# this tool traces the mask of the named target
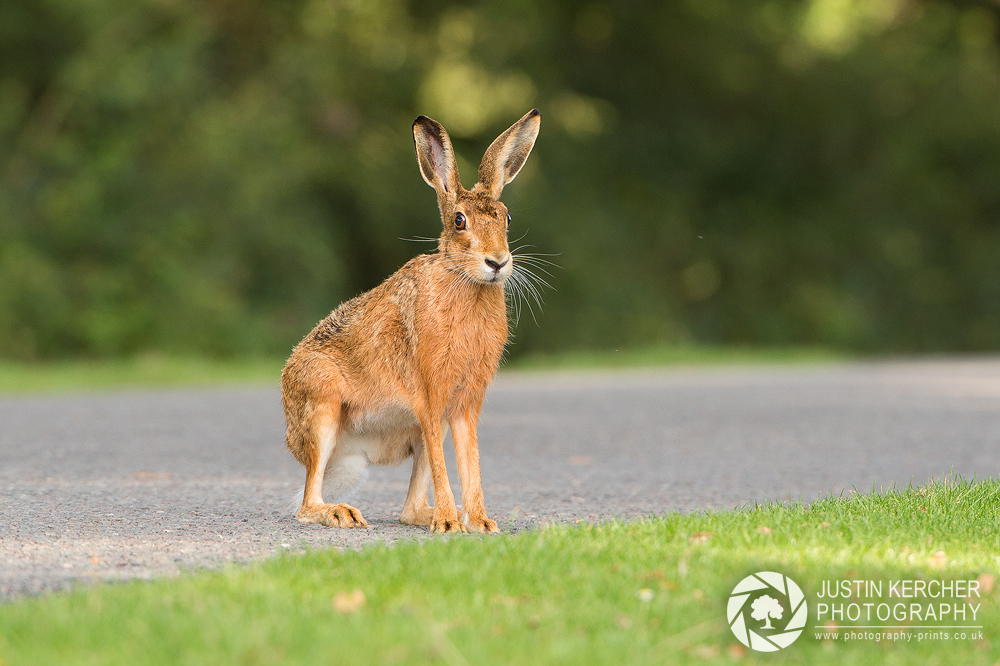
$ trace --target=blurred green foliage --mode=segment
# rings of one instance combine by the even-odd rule
[[[439,234],[435,200],[416,170],[409,125],[419,112],[441,120],[453,135],[467,187],[483,150],[496,134],[533,106],[544,112],[541,136],[527,167],[504,195],[513,215],[512,236],[560,256],[539,327],[522,316],[513,353],[689,341],[767,345],[812,344],[859,351],[1000,350],[1000,72],[996,14],[988,3],[903,0],[713,0],[598,2],[499,0],[457,4],[430,0],[6,0],[0,4],[0,356],[13,359],[122,356],[151,351],[219,355],[284,353],[338,302],[378,283],[410,257],[433,247],[399,239]]]

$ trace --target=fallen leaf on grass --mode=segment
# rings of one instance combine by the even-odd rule
[[[716,658],[720,652],[720,648],[715,645],[698,645],[693,649],[694,654],[699,657],[707,660]]]
[[[692,534],[689,538],[689,542],[699,544],[707,542],[713,535],[713,533],[708,531],[702,531]]]
[[[929,563],[932,567],[937,568],[944,568],[947,563],[947,557],[944,551],[937,551],[933,556],[929,558]]]
[[[524,594],[517,596],[510,596],[499,594],[493,594],[490,598],[490,602],[504,605],[510,607],[529,602],[531,599],[530,595]]]
[[[358,611],[365,605],[366,599],[365,595],[359,588],[351,592],[338,592],[333,598],[333,605],[336,610],[341,613],[352,613]]]
[[[995,584],[995,577],[988,573],[983,573],[976,579],[979,584],[979,590],[981,595],[986,596],[992,594]]]
[[[768,527],[763,525],[759,525],[756,529],[756,532],[765,536],[769,536],[772,534],[772,530]]]

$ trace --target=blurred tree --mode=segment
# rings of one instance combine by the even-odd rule
[[[979,350],[1000,348],[1000,67],[996,5],[972,0],[680,0],[676,2],[405,2],[401,0],[92,0],[8,0],[0,5],[0,357],[118,356],[150,351],[219,354],[283,353],[339,301],[373,286],[425,246],[398,240],[439,234],[434,199],[416,172],[409,127],[418,112],[437,118],[452,132],[467,187],[488,141],[531,106],[543,110],[543,130],[534,156],[504,196],[514,215],[512,236],[560,256],[540,327],[522,317],[512,352],[695,340],[712,343],[813,344],[864,350]]]

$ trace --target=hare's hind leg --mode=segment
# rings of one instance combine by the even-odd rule
[[[422,440],[420,431],[417,427],[410,436],[409,442],[413,452],[413,465],[407,495],[399,519],[401,524],[430,526],[433,515],[433,508],[429,504],[427,500],[430,478],[430,466]]]
[[[334,527],[368,527],[367,522],[355,508],[347,504],[328,504],[323,502],[322,491],[325,471],[337,442],[340,422],[341,405],[339,400],[307,407],[305,418],[304,462],[307,472],[303,501],[297,515],[299,521],[305,523],[317,523]]]

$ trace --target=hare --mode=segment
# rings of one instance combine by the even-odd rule
[[[349,505],[324,503],[323,495],[341,498],[363,482],[369,464],[394,465],[413,455],[411,479],[399,520],[405,524],[429,526],[431,532],[498,532],[497,524],[487,516],[482,489],[476,428],[486,390],[496,372],[509,335],[504,283],[513,271],[513,258],[506,239],[511,216],[499,198],[504,186],[515,178],[531,152],[540,127],[540,111],[530,111],[495,140],[486,151],[478,172],[479,182],[470,190],[463,189],[450,139],[442,124],[422,115],[412,125],[420,175],[435,190],[443,225],[437,252],[412,259],[379,286],[340,305],[296,346],[283,371],[281,381],[289,451],[306,467],[306,481],[298,521],[340,527],[368,527],[359,510]],[[463,514],[460,519],[448,479],[443,450],[445,422],[452,430],[461,485]],[[433,483],[434,507],[427,503],[429,481]]]

